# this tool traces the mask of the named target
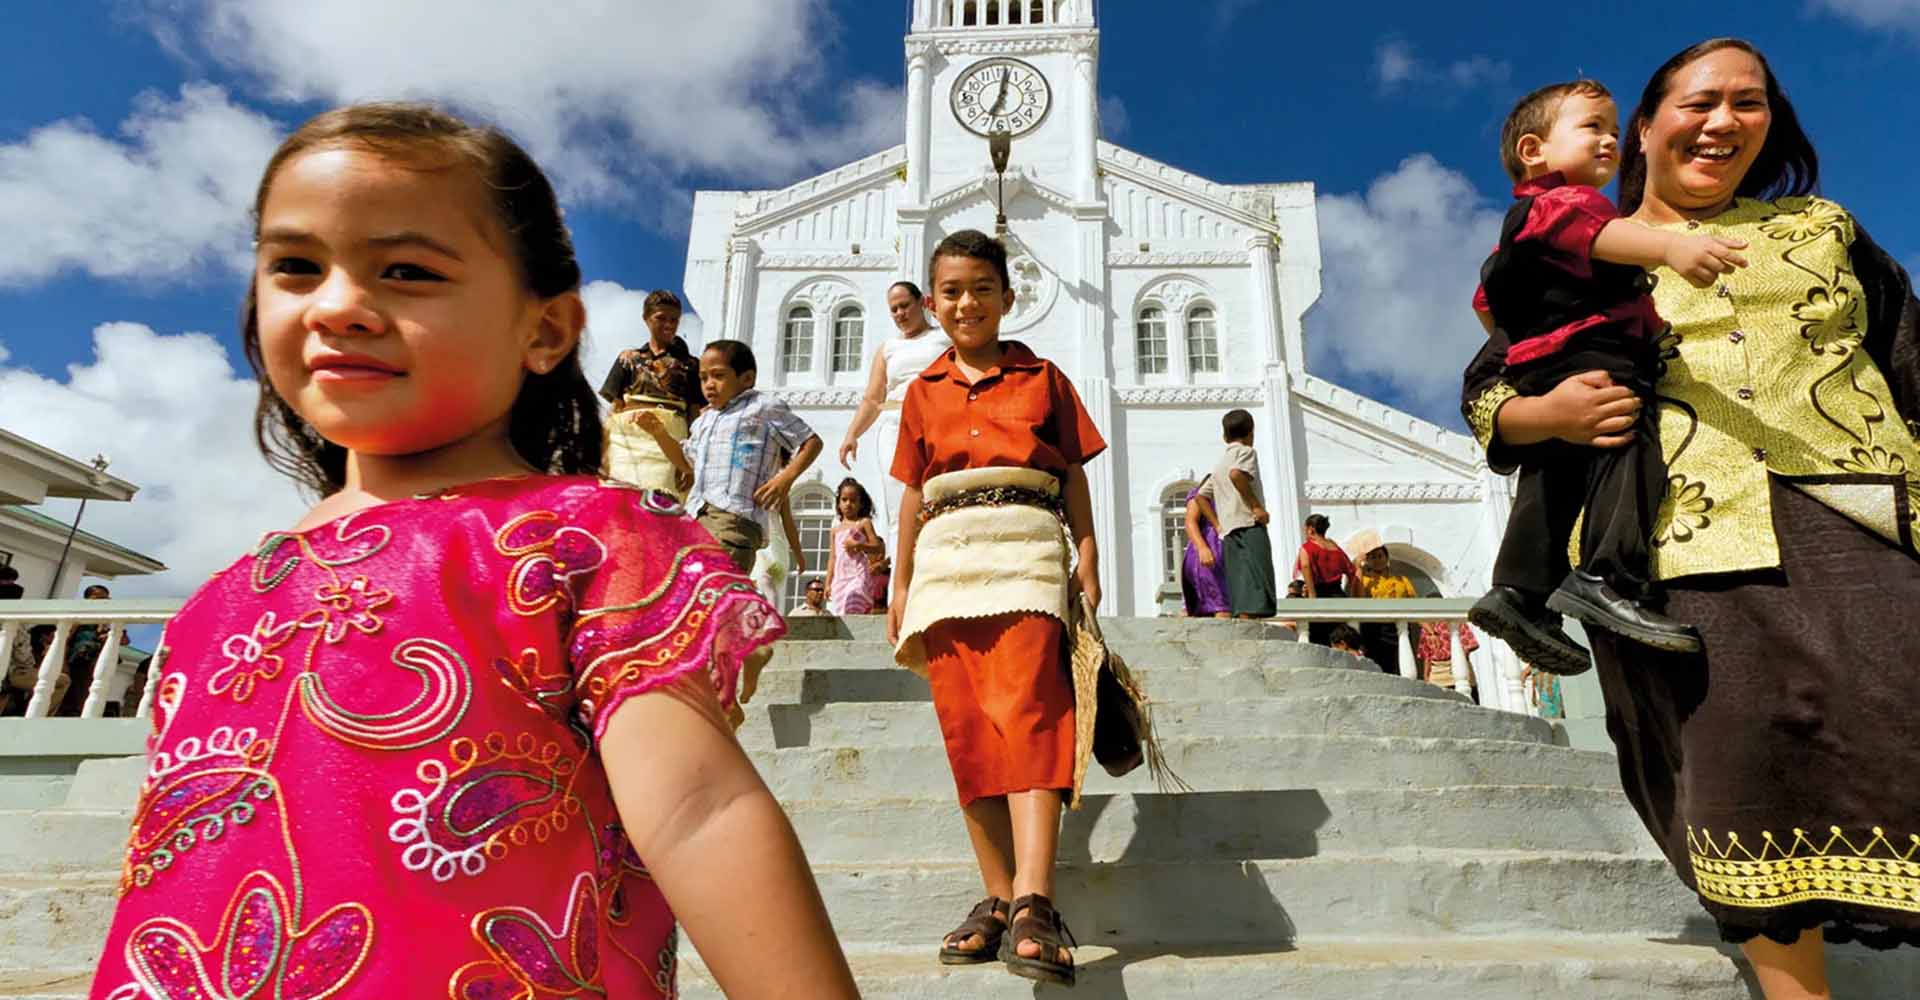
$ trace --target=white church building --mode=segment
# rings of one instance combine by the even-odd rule
[[[1506,517],[1506,481],[1488,473],[1471,438],[1377,403],[1307,371],[1303,318],[1322,292],[1314,186],[1309,182],[1224,185],[1103,140],[1098,113],[1099,32],[1093,0],[915,0],[906,45],[905,143],[780,190],[697,193],[684,288],[709,337],[747,340],[760,360],[759,387],[781,395],[818,430],[827,448],[793,496],[812,570],[822,572],[835,483],[845,474],[834,455],[861,397],[875,344],[895,333],[883,302],[888,286],[902,277],[926,285],[927,253],[946,234],[968,228],[994,231],[997,187],[985,133],[1002,129],[1014,134],[1004,193],[1018,299],[1002,335],[1024,341],[1068,373],[1111,447],[1089,467],[1109,614],[1152,616],[1176,601],[1184,496],[1220,456],[1220,416],[1236,406],[1253,412],[1277,559],[1290,564],[1307,514],[1326,513],[1339,540],[1366,528],[1377,532],[1424,593],[1469,596],[1484,588]],[[885,417],[865,437],[851,473],[876,494],[878,525],[891,541],[898,486],[882,492],[898,422]]]

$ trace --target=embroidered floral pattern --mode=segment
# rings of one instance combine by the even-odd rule
[[[530,616],[539,614],[568,599],[568,586],[576,577],[584,577],[600,567],[607,557],[606,547],[591,533],[579,527],[561,526],[558,516],[550,512],[538,511],[517,518],[501,529],[496,538],[496,545],[502,554],[520,557],[511,570],[509,580],[509,604],[517,614]]]
[[[1761,831],[1761,848],[1756,854],[1737,832],[1687,829],[1690,859],[1702,897],[1726,905],[1745,908],[1771,908],[1815,900],[1847,902],[1908,913],[1920,913],[1920,835],[1910,834],[1895,841],[1880,826],[1871,828],[1871,837],[1850,836],[1836,825],[1824,837],[1796,827],[1788,844],[1771,831]]]
[[[1654,531],[1655,545],[1659,546],[1671,542],[1683,544],[1692,540],[1697,532],[1705,529],[1711,525],[1709,513],[1714,508],[1714,500],[1706,494],[1705,484],[1677,474],[1670,476],[1667,497],[1661,507]]]
[[[393,596],[390,591],[375,587],[365,576],[357,576],[345,586],[331,584],[321,587],[316,593],[316,598],[328,611],[324,628],[324,640],[332,645],[343,640],[350,628],[368,636],[377,633],[382,625],[382,620],[376,612],[393,603]]]
[[[1861,320],[1862,304],[1847,287],[1842,286],[1831,289],[1816,287],[1808,290],[1807,297],[1792,307],[1792,316],[1799,325],[1800,336],[1809,342],[1812,353],[1843,355],[1857,347],[1862,336]]]
[[[605,995],[599,976],[598,924],[600,907],[591,874],[582,873],[575,877],[564,922],[556,929],[535,911],[516,906],[502,907],[479,913],[472,922],[473,936],[492,958],[467,964],[453,975],[450,1000],[571,1000],[585,993]]]
[[[527,732],[510,742],[504,734],[492,733],[481,744],[465,738],[453,740],[448,750],[452,768],[438,760],[423,760],[416,771],[426,789],[402,789],[393,796],[392,809],[402,817],[389,826],[389,839],[405,847],[400,860],[411,871],[427,871],[435,881],[446,882],[458,875],[478,876],[490,861],[504,857],[512,847],[545,842],[566,829],[583,808],[570,792],[579,761],[554,742],[541,745]]]
[[[1886,476],[1905,476],[1908,471],[1906,460],[1900,455],[1880,446],[1870,448],[1854,447],[1847,457],[1834,459],[1834,465],[1843,471],[1858,474]]]
[[[373,918],[365,906],[357,903],[338,904],[304,928],[295,929],[297,915],[281,883],[271,875],[257,870],[241,881],[222,921],[220,935],[210,944],[202,944],[190,927],[166,916],[148,921],[132,933],[127,942],[127,960],[139,984],[158,1000],[189,1000],[266,997],[276,1000],[321,1000],[336,993],[355,977],[373,943]]]
[[[213,695],[229,695],[237,704],[250,700],[257,682],[276,680],[285,668],[282,657],[275,651],[292,639],[300,628],[311,623],[306,617],[280,622],[275,612],[268,610],[256,621],[250,633],[231,635],[220,647],[228,661],[208,679],[207,692]]]
[[[1760,232],[1770,238],[1795,243],[1805,242],[1832,230],[1843,229],[1848,221],[1845,211],[1836,204],[1821,200],[1808,200],[1804,209],[1777,214],[1759,225]]]

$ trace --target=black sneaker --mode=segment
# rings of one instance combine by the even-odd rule
[[[1546,603],[1548,609],[1576,619],[1590,626],[1610,631],[1656,649],[1684,653],[1697,653],[1701,648],[1699,637],[1690,627],[1620,596],[1600,578],[1577,569],[1570,573]]]
[[[1504,641],[1525,661],[1543,672],[1563,676],[1577,675],[1591,669],[1591,656],[1560,629],[1558,616],[1543,609],[1530,611],[1527,597],[1514,588],[1496,585],[1468,612],[1468,621],[1488,634]]]

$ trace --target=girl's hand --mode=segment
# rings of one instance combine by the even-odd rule
[[[1204,546],[1196,547],[1196,554],[1199,562],[1203,567],[1210,568],[1214,566],[1216,561],[1213,553],[1210,547]]]
[[[863,544],[853,537],[853,533],[849,532],[843,543],[843,547],[848,553],[857,554],[861,552],[864,547]]]
[[[905,595],[901,592],[902,588],[895,587],[894,592],[887,611],[887,625],[886,634],[889,645],[897,647],[903,622],[905,599]]]
[[[1100,581],[1096,570],[1083,564],[1076,569],[1070,588],[1071,594],[1085,594],[1091,607],[1097,611],[1102,597]]]
[[[853,438],[847,438],[838,450],[838,457],[843,468],[851,469],[851,461],[857,458],[858,444],[857,440]]]

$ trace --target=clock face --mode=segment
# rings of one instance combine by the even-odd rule
[[[1037,127],[1045,117],[1051,104],[1050,88],[1044,76],[1027,62],[1008,58],[992,58],[973,65],[955,83],[951,100],[954,116],[965,128],[983,137],[998,130],[1018,135]]]

